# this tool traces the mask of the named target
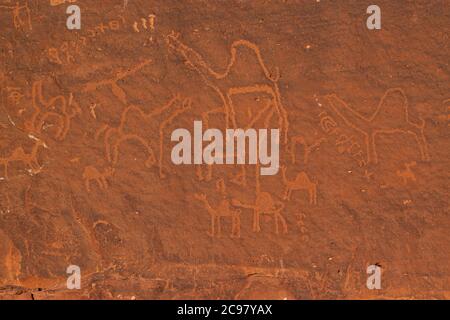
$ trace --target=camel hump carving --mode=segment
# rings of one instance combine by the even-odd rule
[[[386,91],[373,114],[369,117],[365,117],[351,107],[334,93],[327,96],[329,104],[336,114],[350,127],[358,131],[364,135],[367,147],[368,163],[378,163],[378,158],[376,147],[376,134],[408,133],[414,136],[418,145],[422,160],[429,160],[428,145],[424,133],[425,121],[419,117],[418,123],[410,121],[408,100],[403,90],[398,88],[394,88]]]
[[[405,170],[397,170],[396,173],[400,178],[402,178],[404,185],[407,185],[409,179],[410,180],[416,182],[416,177],[414,173],[411,169],[411,168],[416,166],[417,163],[414,160],[413,162],[405,163]]]
[[[232,201],[233,206],[249,209],[253,210],[253,232],[261,232],[260,219],[261,214],[268,214],[274,216],[275,228],[275,233],[279,235],[280,229],[280,223],[283,234],[288,232],[286,221],[281,213],[282,210],[284,210],[285,206],[282,202],[275,201],[270,193],[266,192],[258,192],[255,200],[255,204],[245,204],[238,200],[234,199]]]
[[[299,172],[294,180],[288,180],[286,174],[287,169],[286,166],[282,166],[282,176],[283,182],[285,186],[284,199],[289,201],[291,198],[292,191],[299,190],[304,190],[308,191],[309,197],[309,204],[317,204],[317,184],[311,181],[306,172]]]
[[[179,40],[179,35],[172,33],[166,37],[166,41],[169,48],[171,50],[183,60],[186,65],[197,72],[207,86],[211,88],[219,96],[223,103],[222,107],[225,115],[225,127],[230,129],[230,125],[237,129],[237,123],[234,96],[244,94],[257,93],[270,96],[271,101],[266,108],[271,108],[277,113],[278,121],[278,126],[282,134],[283,140],[283,144],[287,144],[287,140],[289,124],[287,116],[287,112],[282,103],[278,82],[280,76],[278,68],[273,73],[269,71],[264,62],[258,46],[246,40],[237,40],[231,44],[230,53],[230,57],[224,71],[216,71],[206,62],[200,54]],[[248,49],[253,53],[262,75],[255,78],[248,76],[248,72],[244,74],[237,65],[238,53],[244,48]],[[229,78],[232,70],[236,70],[233,74],[233,82]],[[265,120],[267,124],[273,116],[272,115]],[[236,77],[238,81],[234,81]],[[245,81],[245,84],[240,83]]]
[[[230,236],[233,238],[235,237],[240,238],[240,215],[241,211],[238,209],[236,210],[231,208],[230,201],[224,197],[216,208],[212,207],[208,200],[206,195],[197,193],[193,196],[201,202],[210,215],[211,219],[211,228],[210,235],[213,237],[217,236],[221,236],[221,217],[227,217],[231,218],[232,228]]]

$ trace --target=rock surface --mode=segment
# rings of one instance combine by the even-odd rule
[[[25,0],[0,2],[0,299],[345,299],[450,298],[449,139],[450,88],[449,1],[376,1],[382,11],[382,30],[367,30],[367,1],[158,1],[130,0],[74,1],[82,10],[82,30],[66,30],[67,3]],[[232,116],[227,94],[231,97],[237,127],[280,128],[280,172],[275,176],[259,176],[254,165],[234,166],[172,165],[170,133],[177,128],[192,130],[194,119],[223,130]],[[382,290],[367,290],[367,266],[376,264],[382,268]],[[274,202],[259,204],[272,213],[260,215],[261,232],[254,232],[252,206],[265,195]],[[68,265],[81,267],[81,289],[69,290],[66,286]],[[210,229],[213,214],[221,215],[221,234]],[[233,225],[230,212],[238,212],[240,227]],[[283,207],[278,216],[270,209]],[[230,207],[219,207],[223,199]]]

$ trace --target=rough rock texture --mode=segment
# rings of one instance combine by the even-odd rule
[[[449,139],[450,88],[449,1],[376,1],[382,10],[382,30],[369,31],[366,27],[368,1],[216,1],[78,0],[82,16],[82,30],[66,30],[67,5],[38,0],[0,1],[0,299],[242,299],[432,298],[450,298]],[[239,127],[280,128],[280,172],[274,176],[258,176],[254,166],[174,166],[171,161],[171,132],[178,127],[192,130],[194,120],[201,120],[212,128]],[[366,268],[374,263],[382,267],[382,290],[368,290]],[[66,289],[66,269],[70,264],[81,267],[81,290]],[[254,205],[272,213],[260,215],[261,232],[253,231]],[[221,215],[221,234],[211,232],[211,216]]]

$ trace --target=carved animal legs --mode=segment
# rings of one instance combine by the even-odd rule
[[[407,131],[415,135],[416,140],[418,144],[421,155],[421,159],[425,161],[429,161],[430,159],[428,148],[428,144],[425,137],[423,132],[423,128],[419,128],[415,126],[413,126]]]
[[[283,232],[284,233],[288,233],[287,226],[286,222],[284,218],[279,211],[275,211],[274,213],[275,223],[275,230],[276,234],[279,234],[279,224],[281,221]]]
[[[254,213],[253,222],[253,231],[256,232],[260,232],[261,228],[260,227],[260,214],[261,212],[256,209],[255,209]]]
[[[91,180],[87,179],[85,181],[85,186],[87,191],[90,192],[91,191],[90,186],[90,181]]]
[[[236,238],[240,238],[241,234],[240,233],[240,218],[238,213],[235,213],[232,218],[232,226],[231,237],[233,238],[238,237]]]
[[[291,196],[292,190],[291,188],[287,187],[286,187],[283,198],[284,200],[288,200],[289,201]]]
[[[309,187],[308,192],[309,190],[309,200],[310,204],[317,204],[317,196],[316,191],[317,189],[315,184],[313,184]]]
[[[7,160],[3,160],[1,164],[3,164],[4,168],[4,171],[5,179],[8,179],[8,162]]]

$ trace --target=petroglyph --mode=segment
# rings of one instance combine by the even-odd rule
[[[10,87],[8,86],[4,89],[6,89],[7,100],[8,104],[10,104],[16,106],[20,104],[24,97],[24,93],[23,95],[22,90],[20,87]]]
[[[31,13],[30,9],[26,1],[21,4],[18,0],[14,6],[0,5],[0,9],[4,9],[11,10],[13,24],[16,30],[21,31],[32,31]]]
[[[30,131],[32,133],[40,134],[44,128],[44,125],[52,119],[56,120],[57,130],[55,136],[56,139],[60,141],[64,140],[70,129],[72,119],[81,113],[81,109],[77,102],[74,100],[72,92],[69,94],[69,98],[59,95],[46,100],[43,94],[43,81],[40,80],[33,83],[32,92],[32,106],[34,110],[30,120],[25,121],[25,129]]]
[[[326,112],[321,112],[321,114],[319,114],[320,120],[320,125],[323,131],[328,134],[332,134],[335,129],[337,126],[337,124],[334,119],[326,114]]]
[[[6,191],[6,193],[2,193],[0,199],[0,214],[7,214],[11,212],[12,206],[11,200],[9,195]]]
[[[416,177],[414,173],[411,169],[411,168],[416,166],[417,163],[414,160],[413,162],[405,163],[405,169],[403,170],[397,170],[396,173],[400,178],[402,178],[404,185],[407,185],[409,180],[413,181],[414,182],[416,181]]]
[[[15,283],[19,283],[19,277],[22,271],[22,256],[20,250],[15,246],[13,242],[4,231],[0,229],[0,270],[2,270],[0,282],[3,285]]]
[[[291,198],[292,191],[303,190],[307,190],[309,197],[309,204],[317,204],[317,183],[312,182],[309,178],[306,172],[302,172],[298,173],[295,179],[291,181],[287,179],[286,174],[287,169],[286,166],[281,167],[282,171],[282,176],[283,182],[285,186],[284,199],[289,201]]]
[[[438,118],[439,121],[444,123],[445,125],[446,123],[449,128],[450,126],[450,99],[448,99],[443,101],[443,105],[447,107],[446,109],[446,113],[442,115],[439,115]]]
[[[364,173],[364,177],[368,180],[366,181],[370,181],[372,177],[374,174],[374,173],[369,171],[366,169]]]
[[[50,0],[50,5],[53,6],[57,6],[61,4],[68,3],[75,3],[78,1],[76,0]]]
[[[210,235],[213,237],[217,236],[221,236],[221,217],[227,217],[231,218],[232,228],[230,236],[240,238],[240,210],[235,210],[231,208],[229,199],[223,198],[220,202],[217,208],[213,208],[210,204],[205,194],[195,194],[195,198],[201,202],[202,202],[211,217],[211,230]]]
[[[342,129],[338,125],[336,121],[325,111],[319,112],[320,123],[320,127],[323,132],[329,136],[336,136],[335,144],[338,152],[342,154],[345,153],[349,154],[350,156],[358,162],[359,167],[366,167],[367,163],[364,157],[363,152],[360,145],[355,140],[353,136],[349,138],[347,134],[344,134]]]
[[[260,215],[265,214],[271,215],[274,217],[275,231],[276,234],[279,234],[279,224],[281,224],[282,232],[287,234],[288,230],[287,225],[285,220],[281,213],[284,209],[284,203],[277,201],[275,201],[270,193],[266,192],[259,192],[256,196],[255,203],[254,205],[242,203],[242,202],[234,198],[232,201],[233,206],[249,209],[253,210],[253,232],[261,232],[260,219]]]
[[[266,67],[258,46],[246,40],[238,40],[232,43],[230,50],[230,58],[224,71],[222,72],[213,70],[203,58],[201,55],[183,43],[179,39],[179,35],[172,33],[166,39],[169,49],[180,55],[186,64],[197,72],[205,82],[207,86],[214,90],[222,100],[225,116],[225,128],[231,128],[230,123],[234,128],[238,128],[235,112],[235,108],[232,96],[239,95],[256,93],[269,95],[273,103],[269,105],[274,107],[278,117],[278,127],[283,138],[283,144],[287,144],[287,139],[289,124],[286,111],[281,101],[281,97],[278,83],[280,76],[278,68],[272,74]],[[263,74],[264,79],[259,79],[247,85],[236,87],[230,79],[230,74],[239,73],[234,67],[237,61],[238,53],[243,49],[247,49],[251,51],[254,58],[256,58],[256,62]]]
[[[290,149],[292,164],[296,164],[296,155],[297,147],[296,149],[297,144],[299,144],[303,145],[303,152],[304,154],[303,159],[303,163],[307,165],[309,158],[309,154],[310,156],[311,152],[318,148],[321,144],[327,140],[326,138],[320,138],[310,145],[307,144],[305,138],[302,136],[295,136],[291,138]]]
[[[85,185],[87,191],[90,192],[91,191],[90,184],[94,180],[102,190],[108,188],[108,183],[107,179],[108,177],[112,177],[114,173],[114,168],[107,168],[102,172],[99,171],[96,167],[92,166],[86,166],[83,172],[82,178],[83,178]]]
[[[96,121],[97,117],[95,110],[97,106],[97,104],[95,103],[93,103],[89,106],[90,114]]]
[[[30,153],[26,153],[22,147],[18,147],[12,151],[9,157],[4,158],[4,157],[0,158],[0,163],[4,168],[4,177],[9,180],[8,173],[8,167],[9,163],[14,162],[22,162],[29,167],[31,173],[35,174],[41,171],[41,166],[38,161],[38,152],[40,147],[48,148],[48,147],[43,140],[36,139],[34,146],[32,148]]]
[[[102,22],[94,27],[87,30],[87,34],[86,36],[91,39],[96,38],[100,35],[102,35],[106,34],[108,30],[111,31],[118,31],[126,25],[126,21],[124,17],[120,15],[119,14],[118,19],[118,20],[114,19],[107,22],[106,24]]]
[[[76,40],[65,41],[58,47],[51,47],[47,49],[47,56],[50,62],[61,65],[66,64],[75,63],[76,61],[75,56],[80,54],[82,48],[87,46],[87,38],[83,36]]]
[[[355,141],[355,137],[353,136],[349,136],[345,134],[340,134],[336,140],[335,144],[339,153],[347,153],[351,155],[352,156],[356,156],[360,152],[362,152],[360,144]]]
[[[155,25],[156,15],[152,14],[151,14],[147,16],[149,17],[147,18],[142,18],[138,21],[135,21],[133,24],[133,30],[137,33],[141,33],[139,32],[144,31],[148,30],[152,32],[156,31],[155,30]]]
[[[160,177],[164,179],[165,176],[163,172],[163,166],[164,144],[164,136],[165,136],[164,132],[165,128],[173,122],[175,118],[182,114],[188,110],[191,109],[192,103],[191,99],[188,98],[183,101],[181,108],[176,110],[166,119],[161,122],[159,129],[160,140],[159,147],[159,169]]]
[[[111,127],[108,125],[104,125],[96,132],[95,139],[98,140],[103,133],[104,137],[105,152],[108,162],[115,166],[118,162],[120,145],[128,141],[136,141],[142,145],[148,153],[148,157],[145,162],[145,166],[149,168],[158,163],[160,176],[164,178],[163,168],[164,138],[164,131],[167,126],[171,124],[173,120],[191,107],[191,101],[189,98],[182,101],[179,95],[176,95],[166,104],[161,107],[149,112],[147,115],[140,107],[132,105],[128,106],[122,113],[120,119],[119,127]],[[143,138],[137,133],[126,133],[125,128],[130,113],[135,113],[144,121],[149,123],[155,121],[155,117],[162,115],[165,112],[170,110],[175,107],[175,110],[170,112],[166,119],[161,122],[159,128],[160,137],[159,140],[159,146],[160,154],[157,160],[150,142]]]
[[[307,235],[308,231],[308,230],[306,227],[305,221],[306,215],[303,213],[298,213],[295,215],[296,219],[296,223],[300,232],[301,236],[301,238],[303,241],[307,241],[309,240],[309,236]]]
[[[222,178],[221,178],[216,181],[216,189],[222,196],[226,195],[226,187],[225,180]]]
[[[374,113],[369,117],[365,117],[353,109],[335,94],[328,95],[327,98],[331,107],[344,122],[350,127],[363,134],[365,140],[367,151],[367,159],[368,163],[378,163],[378,158],[376,147],[376,136],[381,134],[407,133],[414,136],[418,145],[422,160],[429,160],[428,145],[424,133],[425,121],[420,118],[418,124],[410,121],[409,116],[409,103],[403,90],[398,88],[394,88],[386,91],[379,103]],[[400,102],[394,100],[400,98]]]
[[[122,103],[127,104],[127,97],[125,92],[118,84],[119,81],[123,80],[123,79],[132,75],[139,71],[143,68],[152,62],[151,58],[138,64],[127,70],[117,72],[114,77],[110,78],[111,79],[104,80],[97,82],[92,82],[85,85],[84,92],[89,92],[96,91],[99,87],[106,86],[110,86],[112,92]]]

